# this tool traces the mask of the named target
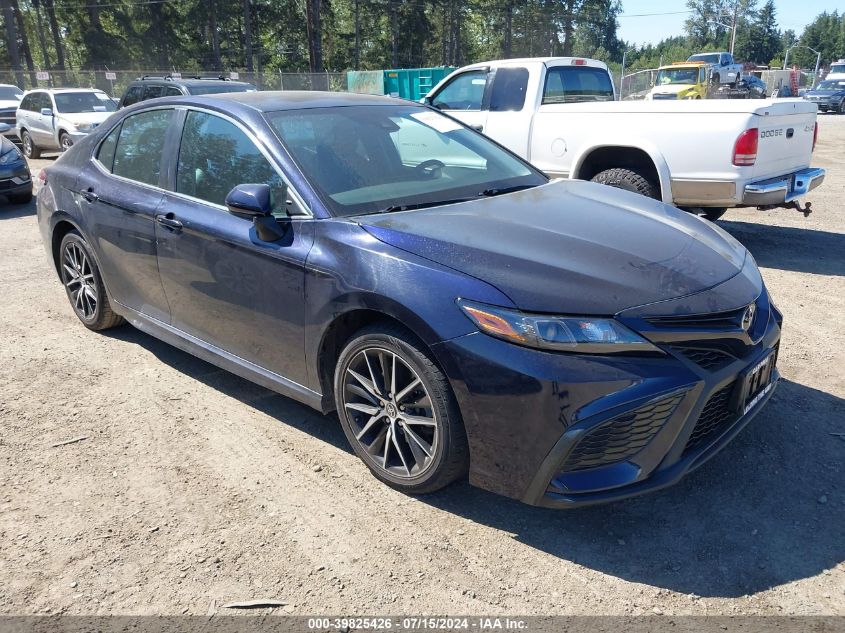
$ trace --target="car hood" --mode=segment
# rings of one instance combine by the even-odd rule
[[[14,108],[15,110],[19,106],[20,102],[19,100],[0,100],[0,109],[9,109]]]
[[[92,112],[70,113],[58,113],[58,117],[71,123],[74,125],[85,124],[83,123],[99,124],[105,121],[105,120],[114,113],[106,110],[102,112]]]
[[[430,209],[358,217],[356,221],[373,236],[386,243],[487,282],[503,292],[522,310],[549,313],[611,315],[627,308],[701,292],[735,276],[742,268],[747,251],[719,227],[660,202],[607,186],[578,181],[559,181],[520,192]]]

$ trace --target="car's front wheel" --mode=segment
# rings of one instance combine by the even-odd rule
[[[36,147],[29,132],[24,129],[21,133],[21,140],[23,152],[26,157],[30,159],[36,159],[40,157],[41,153],[40,149]]]
[[[63,152],[69,150],[73,145],[73,140],[67,132],[61,132],[59,139],[60,145]]]
[[[62,240],[59,252],[60,273],[68,298],[75,313],[82,323],[91,330],[103,330],[123,324],[124,319],[112,311],[98,267],[92,255],[90,247],[82,235],[75,231],[70,231]]]
[[[465,475],[469,462],[467,442],[459,410],[446,377],[423,349],[423,345],[405,330],[391,324],[378,324],[359,331],[341,353],[336,367],[334,386],[337,410],[344,431],[355,452],[380,480],[405,493],[420,494],[436,491]]]

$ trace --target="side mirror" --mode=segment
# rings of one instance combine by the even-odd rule
[[[0,134],[4,134],[12,130],[11,126],[5,123],[0,123]]]
[[[226,197],[225,202],[229,212],[235,216],[250,219],[269,216],[272,210],[271,201],[271,190],[268,184],[241,184],[233,188]]]
[[[721,65],[722,66],[727,66],[729,65],[729,61],[727,60],[722,60]]]
[[[40,112],[41,115],[45,117],[53,117],[54,115],[52,109],[48,108],[42,108]]]

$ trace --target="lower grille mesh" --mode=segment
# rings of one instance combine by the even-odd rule
[[[712,350],[693,348],[679,348],[679,351],[690,360],[705,369],[711,371],[715,371],[724,367],[733,362],[734,358],[728,354],[719,350],[711,349]]]
[[[648,444],[669,418],[683,398],[684,393],[674,395],[618,416],[601,425],[584,436],[573,449],[563,466],[563,470],[568,472],[601,466],[621,461],[635,454]]]
[[[735,383],[731,383],[711,396],[703,409],[684,450],[689,451],[701,445],[736,420],[737,414],[730,407],[730,399]]]

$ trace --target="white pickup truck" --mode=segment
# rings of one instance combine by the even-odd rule
[[[731,206],[798,206],[797,199],[823,182],[825,170],[809,167],[817,133],[815,105],[797,99],[756,100],[615,101],[614,86],[606,66],[599,61],[576,58],[533,58],[486,62],[463,67],[446,76],[423,100],[427,103],[475,128],[554,177],[589,180],[628,189],[716,220]]]
[[[743,66],[735,61],[731,53],[725,52],[713,52],[709,53],[701,53],[690,56],[686,61],[691,62],[706,63],[710,71],[711,81],[715,84],[735,84],[740,80]]]

